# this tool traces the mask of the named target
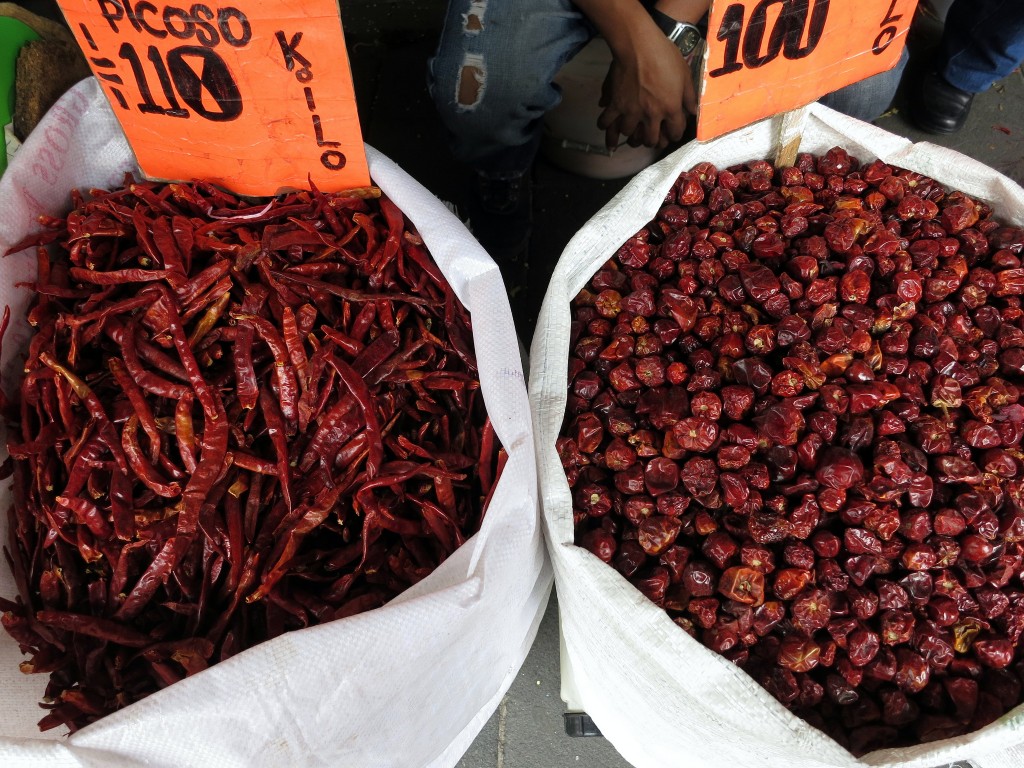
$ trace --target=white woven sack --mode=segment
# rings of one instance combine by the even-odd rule
[[[510,455],[480,530],[430,576],[378,610],[285,635],[248,650],[107,717],[64,739],[57,733],[40,734],[34,724],[45,712],[38,707],[46,677],[20,674],[18,646],[0,630],[0,766],[180,767],[327,766],[334,768],[449,768],[455,765],[499,703],[530,649],[553,582],[539,526],[534,448],[526,390],[508,299],[497,268],[460,222],[436,198],[377,151],[367,148],[372,179],[409,216],[472,317],[483,395],[498,436]],[[33,132],[0,182],[0,253],[34,229],[37,214],[66,212],[71,188],[119,187],[125,171],[136,168],[133,157],[101,91],[90,77],[68,93]],[[13,284],[34,279],[34,256],[27,251],[0,261],[0,306],[11,305],[13,325],[3,347],[3,377],[8,386],[20,380],[20,361],[29,332],[23,318],[30,292]],[[9,489],[0,489],[0,540],[6,541]],[[17,594],[7,567],[0,560],[0,595]]]
[[[554,445],[565,413],[570,323],[569,302],[628,238],[652,220],[679,173],[705,160],[721,168],[749,160],[771,158],[779,118],[767,120],[712,142],[688,144],[635,178],[576,234],[561,255],[545,297],[531,351],[530,393],[537,441],[543,517],[555,575],[565,654],[572,666],[569,678],[563,671],[563,691],[571,689],[606,737],[637,768],[769,766],[804,768],[868,766],[930,768],[969,757],[985,768],[1024,765],[1024,749],[1012,755],[1005,750],[1024,741],[1024,707],[1020,707],[989,726],[969,736],[903,749],[877,751],[859,759],[788,711],[735,665],[701,646],[616,571],[573,543],[572,498]],[[818,154],[840,145],[864,162],[876,158],[920,172],[992,204],[1003,220],[1024,223],[1024,190],[1006,177],[956,152],[928,144],[914,144],[872,126],[814,104],[803,126],[801,150]]]

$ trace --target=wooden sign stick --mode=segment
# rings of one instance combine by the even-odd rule
[[[807,113],[808,107],[804,106],[781,114],[776,118],[777,126],[774,156],[776,168],[791,166],[795,164],[801,141],[803,128]]]

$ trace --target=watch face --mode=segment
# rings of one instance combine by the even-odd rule
[[[687,26],[682,31],[677,41],[677,45],[684,54],[688,54],[693,51],[698,44],[701,38],[699,30],[695,27],[691,26]]]

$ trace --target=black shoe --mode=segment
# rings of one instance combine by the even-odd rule
[[[498,264],[510,296],[514,298],[526,289],[530,238],[532,231],[532,186],[529,172],[522,174],[495,176],[476,173],[465,208],[468,215],[468,227],[487,252]]]
[[[933,134],[950,134],[958,132],[964,127],[972,105],[974,94],[955,87],[950,84],[936,72],[932,71],[925,76],[912,106],[912,118],[920,129]]]

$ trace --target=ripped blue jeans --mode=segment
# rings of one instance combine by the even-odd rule
[[[946,20],[939,58],[939,70],[948,82],[964,91],[979,93],[988,90],[994,82],[1010,75],[1024,60],[1024,3],[1019,0],[957,0],[950,8]]]
[[[562,93],[552,81],[562,66],[584,47],[597,32],[570,0],[450,0],[437,52],[428,67],[428,85],[441,119],[448,132],[455,157],[485,175],[496,177],[519,176],[529,169],[539,148],[545,114],[559,103]],[[889,107],[908,58],[906,53],[894,69],[854,84],[821,99],[828,106],[860,119],[873,120]]]

